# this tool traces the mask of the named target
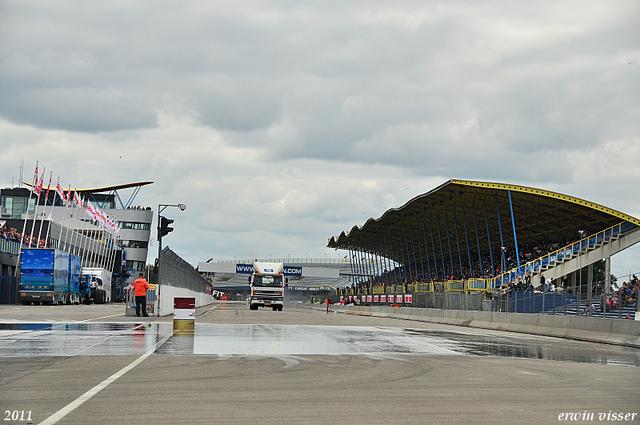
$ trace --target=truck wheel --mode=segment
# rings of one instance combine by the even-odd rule
[[[251,304],[250,307],[251,310],[258,310],[258,305],[255,305]]]
[[[96,290],[94,294],[94,303],[97,304],[102,304],[103,302],[103,295],[102,291],[98,290]]]
[[[273,311],[278,311],[278,307],[277,306],[273,306]]]
[[[278,311],[282,311],[283,310],[283,306],[281,304],[278,308]]]

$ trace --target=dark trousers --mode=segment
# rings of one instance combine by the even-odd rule
[[[136,302],[136,314],[139,318],[140,314],[140,310],[142,309],[142,313],[144,317],[148,316],[146,309],[146,295],[142,296],[135,296]]]

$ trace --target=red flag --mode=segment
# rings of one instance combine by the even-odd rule
[[[52,180],[52,173],[51,171],[50,179],[47,189],[45,199],[48,199],[50,188]],[[46,202],[45,200],[45,204],[46,206]]]
[[[43,169],[43,172],[35,189],[37,195],[40,195],[43,187],[44,174],[45,174]]]
[[[74,193],[73,197],[74,203],[77,208],[80,208],[80,203],[81,205],[80,198],[78,196],[76,191],[74,191]]]
[[[64,192],[59,182],[59,176],[58,179],[56,187],[56,191],[59,196],[62,200],[65,200]]]

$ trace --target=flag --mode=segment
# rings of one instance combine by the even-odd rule
[[[56,187],[56,191],[59,197],[63,200],[65,199],[64,192],[61,186],[59,180],[59,176],[58,179]]]
[[[35,189],[37,195],[40,195],[43,187],[44,173],[45,175],[44,169],[43,172],[40,177],[39,181],[36,188]]]
[[[36,165],[34,179],[34,183],[31,189],[33,193],[37,193],[37,187],[39,175],[38,161],[37,163],[36,161]]]
[[[47,189],[45,199],[45,206],[46,204],[46,199],[48,199],[50,189],[52,180],[52,173],[51,171],[50,180]]]
[[[76,191],[74,191],[73,199],[74,203],[77,208],[80,208],[81,202],[79,196],[78,196]]]
[[[96,215],[96,211],[93,205],[90,201],[87,201],[87,204],[85,210],[87,214],[94,222],[97,221]]]

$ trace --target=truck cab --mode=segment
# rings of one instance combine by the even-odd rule
[[[96,304],[103,304],[111,301],[111,277],[109,272],[105,269],[91,268],[83,268],[80,278],[80,293],[86,305],[92,302]]]
[[[260,307],[270,307],[275,311],[282,311],[284,304],[284,289],[288,284],[288,279],[284,277],[283,272],[284,268],[282,263],[275,263],[255,262],[253,273],[249,278],[250,290],[249,304],[251,310],[256,310]]]

